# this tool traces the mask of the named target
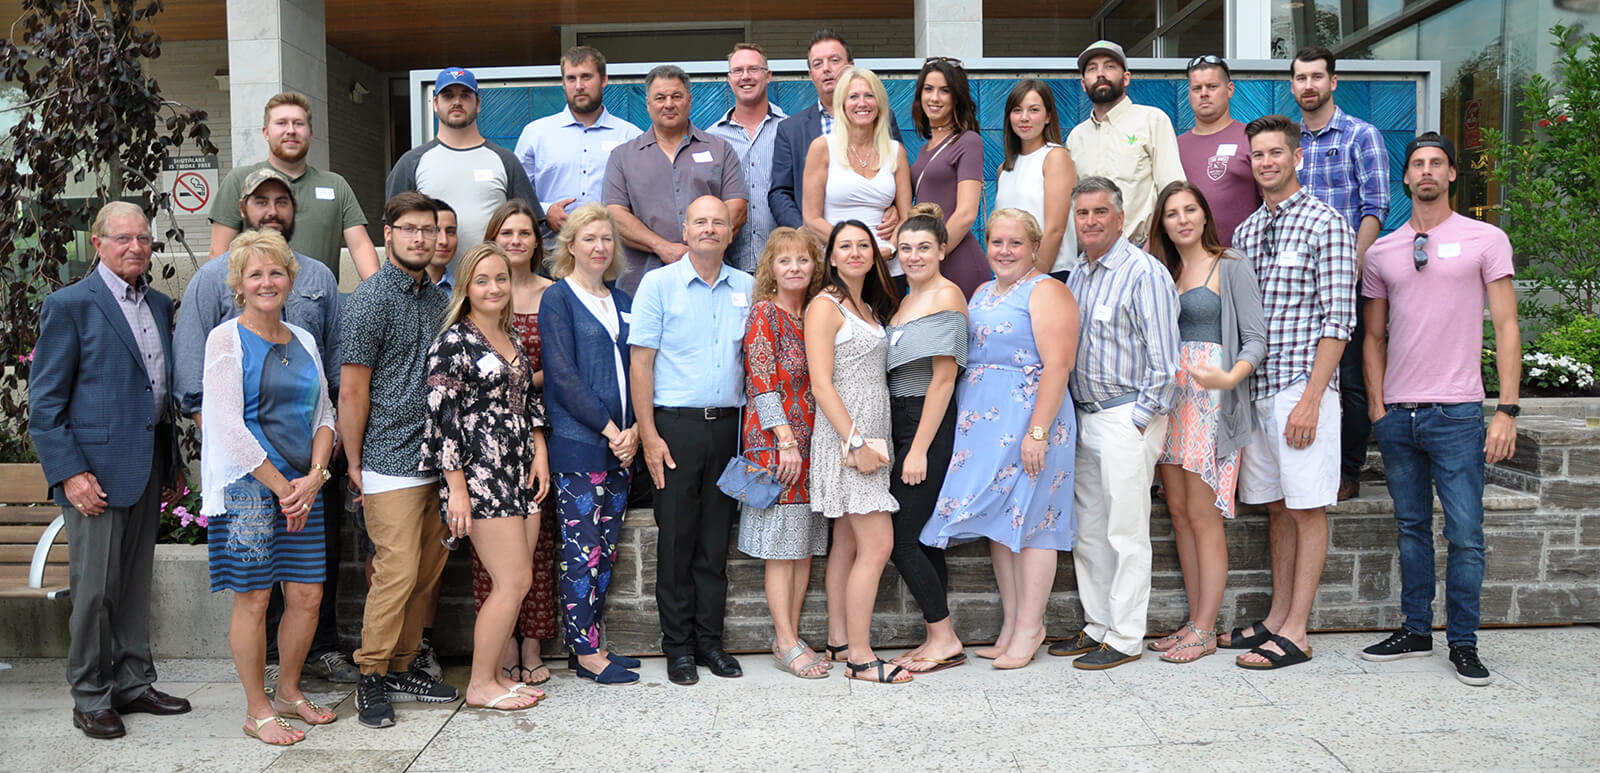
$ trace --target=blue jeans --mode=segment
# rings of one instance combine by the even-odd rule
[[[1436,488],[1445,516],[1444,535],[1448,543],[1446,578],[1447,642],[1452,646],[1476,646],[1480,615],[1480,595],[1484,572],[1483,496],[1485,427],[1480,402],[1441,405],[1411,410],[1392,406],[1374,427],[1386,470],[1387,486],[1395,505],[1402,586],[1401,598],[1406,630],[1423,635],[1430,635],[1435,587],[1435,557],[1432,526],[1432,488]]]

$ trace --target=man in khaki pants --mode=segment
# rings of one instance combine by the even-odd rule
[[[437,210],[433,199],[413,191],[392,196],[385,207],[386,264],[352,293],[342,309],[342,364],[339,420],[352,486],[363,496],[367,531],[377,551],[364,616],[361,647],[353,657],[362,674],[356,696],[360,724],[376,728],[394,725],[393,701],[451,702],[458,698],[457,690],[410,666],[419,649],[424,616],[448,555],[440,540],[447,533],[440,519],[437,477],[418,475],[426,403],[426,357],[449,298],[426,274],[437,240]]]

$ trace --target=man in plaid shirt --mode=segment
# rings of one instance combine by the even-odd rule
[[[1332,101],[1337,85],[1335,56],[1325,47],[1303,48],[1291,61],[1291,88],[1301,108],[1301,145],[1303,162],[1297,166],[1297,176],[1309,193],[1337,210],[1356,234],[1358,277],[1368,248],[1378,239],[1389,205],[1388,160],[1382,135],[1373,125],[1345,113]],[[1347,347],[1340,361],[1342,423],[1340,502],[1359,493],[1359,473],[1365,462],[1371,425],[1362,368],[1363,348],[1359,345]],[[1358,342],[1365,333],[1360,310],[1365,301],[1358,296],[1356,327],[1352,335]]]
[[[1251,122],[1245,129],[1250,142],[1252,172],[1262,192],[1264,204],[1235,231],[1234,246],[1252,260],[1259,278],[1268,325],[1268,353],[1251,381],[1257,426],[1241,461],[1239,495],[1242,502],[1267,505],[1274,590],[1267,618],[1233,630],[1221,647],[1252,650],[1236,659],[1240,667],[1262,669],[1281,668],[1310,660],[1307,624],[1328,548],[1327,506],[1335,503],[1339,481],[1339,384],[1337,365],[1355,324],[1356,238],[1335,208],[1302,190],[1295,171],[1301,160],[1300,127],[1286,116],[1270,115]]]

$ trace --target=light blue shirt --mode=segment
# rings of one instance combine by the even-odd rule
[[[715,284],[707,286],[687,256],[674,263],[644,273],[634,296],[627,344],[657,350],[653,378],[653,404],[657,406],[702,408],[743,406],[744,399],[743,341],[754,281],[752,275],[723,263]]]
[[[743,126],[733,120],[733,107],[706,132],[730,142],[740,158],[748,191],[747,221],[734,238],[725,255],[725,262],[747,272],[754,272],[769,234],[777,225],[766,198],[771,187],[774,144],[778,125],[787,115],[777,106],[769,103],[768,112],[753,138]]]
[[[639,128],[604,109],[593,126],[584,126],[567,107],[556,113],[530,122],[522,131],[514,151],[535,190],[538,202],[530,202],[541,214],[547,211],[550,204],[568,197],[576,199],[567,207],[568,211],[584,203],[601,201],[603,193],[603,182],[609,156],[613,148],[639,136],[642,132]]]

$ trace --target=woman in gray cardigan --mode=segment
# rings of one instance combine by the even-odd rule
[[[1158,197],[1151,249],[1170,269],[1180,294],[1179,327],[1181,341],[1178,401],[1172,412],[1167,440],[1157,468],[1165,493],[1176,538],[1191,618],[1181,629],[1150,644],[1167,662],[1188,663],[1216,651],[1216,625],[1229,568],[1223,521],[1233,517],[1240,449],[1248,442],[1255,421],[1245,381],[1266,354],[1266,329],[1259,285],[1249,261],[1221,247],[1210,209],[1201,191],[1188,181],[1169,183]]]

